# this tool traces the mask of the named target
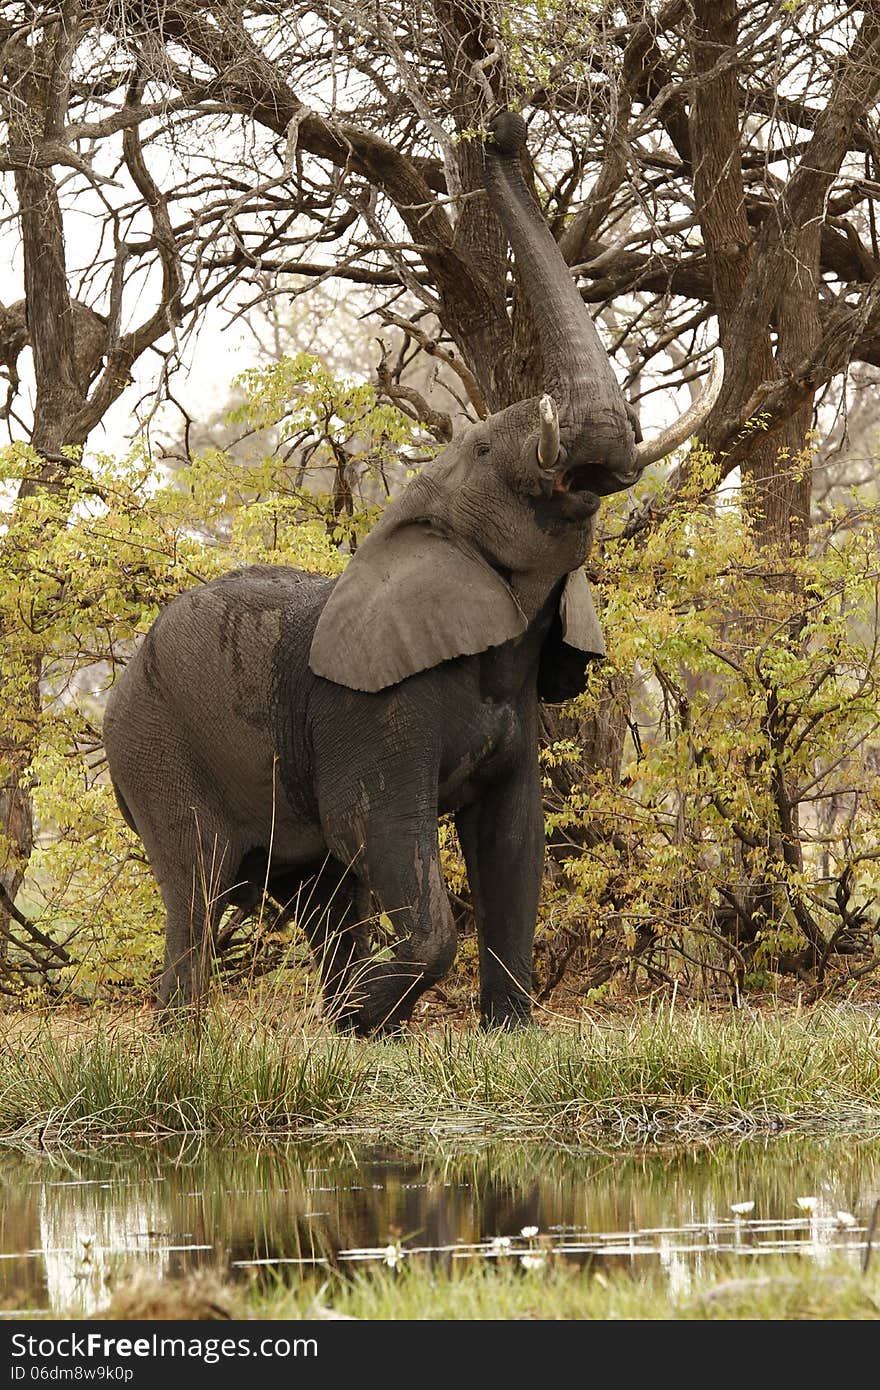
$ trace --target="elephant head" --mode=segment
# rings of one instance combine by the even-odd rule
[[[453,657],[476,654],[522,635],[557,591],[562,644],[580,655],[581,672],[588,656],[605,654],[601,631],[583,570],[601,497],[632,485],[645,465],[682,443],[712,406],[711,395],[650,445],[642,444],[610,362],[563,257],[521,172],[526,129],[522,116],[506,111],[494,120],[486,147],[486,192],[513,249],[519,277],[528,295],[542,351],[546,388],[543,396],[518,402],[461,431],[388,508],[358,550],[324,606],[311,646],[310,665],[315,673],[356,690],[377,691]],[[538,687],[543,698],[556,698],[552,676]]]

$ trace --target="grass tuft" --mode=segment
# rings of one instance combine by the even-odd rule
[[[85,1139],[107,1141],[205,1132],[238,1138],[273,1133],[301,1136],[343,1132],[393,1142],[428,1133],[438,1136],[519,1133],[550,1142],[693,1140],[772,1133],[880,1132],[880,1019],[863,1011],[823,1008],[788,1016],[719,1018],[703,1012],[666,1011],[627,1023],[585,1021],[576,1027],[487,1035],[473,1031],[416,1032],[395,1041],[358,1041],[255,1012],[243,1016],[221,1003],[206,1010],[197,1022],[162,1031],[82,1018],[62,1032],[50,1014],[29,1029],[9,1029],[0,1051],[0,1138],[26,1148]]]

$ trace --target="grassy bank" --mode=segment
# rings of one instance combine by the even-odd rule
[[[730,1134],[880,1130],[880,1015],[862,1010],[823,1008],[762,1016],[669,1010],[629,1020],[588,1021],[507,1036],[465,1031],[416,1032],[394,1042],[364,1042],[336,1037],[323,1029],[219,1003],[196,1024],[161,1033],[147,1020],[84,1014],[69,1018],[8,1016],[0,1057],[0,1138],[6,1145],[30,1149],[68,1143],[158,1139],[171,1134],[206,1133],[238,1139],[274,1133],[303,1137],[346,1134],[401,1143],[426,1134],[441,1139],[488,1132],[522,1134],[552,1142],[688,1141]]]
[[[260,1290],[225,1285],[209,1276],[174,1283],[135,1278],[117,1289],[102,1318],[134,1320],[236,1318],[260,1320],[474,1320],[849,1320],[880,1319],[880,1261],[864,1273],[850,1261],[836,1260],[821,1265],[771,1259],[756,1265],[714,1265],[711,1271],[696,1272],[684,1288],[661,1277],[613,1276],[552,1261],[524,1269],[514,1261],[500,1262],[498,1267],[474,1266],[461,1262],[446,1271],[422,1269],[415,1262],[398,1271],[380,1270],[344,1278],[337,1276]]]

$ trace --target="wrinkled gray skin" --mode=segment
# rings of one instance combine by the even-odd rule
[[[558,403],[562,449],[552,470],[538,463],[538,402],[521,401],[458,435],[388,509],[337,582],[283,567],[249,567],[178,596],[161,614],[110,695],[103,731],[110,769],[122,813],[142,839],[167,909],[166,954],[158,998],[164,1007],[192,1001],[204,989],[217,917],[228,904],[256,905],[265,887],[306,930],[320,966],[327,1003],[338,1024],[365,1033],[393,1028],[409,1016],[419,995],[450,969],[457,937],[438,857],[437,815],[452,811],[463,848],[479,935],[481,1019],[486,1027],[528,1021],[533,936],[545,850],[537,753],[539,699],[565,699],[582,688],[586,662],[603,648],[583,571],[600,496],[630,483],[637,472],[632,422],[592,323],[519,170],[524,123],[505,112],[487,146],[487,191],[509,237],[540,333],[548,389]],[[397,937],[393,960],[371,961],[362,918],[376,908],[387,913]]]

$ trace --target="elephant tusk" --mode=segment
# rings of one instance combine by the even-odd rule
[[[538,449],[538,461],[545,470],[551,468],[556,464],[560,450],[560,430],[557,406],[552,396],[545,394],[539,400],[540,430]]]
[[[653,438],[636,445],[636,459],[632,474],[634,480],[645,467],[665,457],[691,437],[708,416],[719,396],[724,374],[724,359],[720,347],[715,349],[708,379],[697,400],[675,421]]]

